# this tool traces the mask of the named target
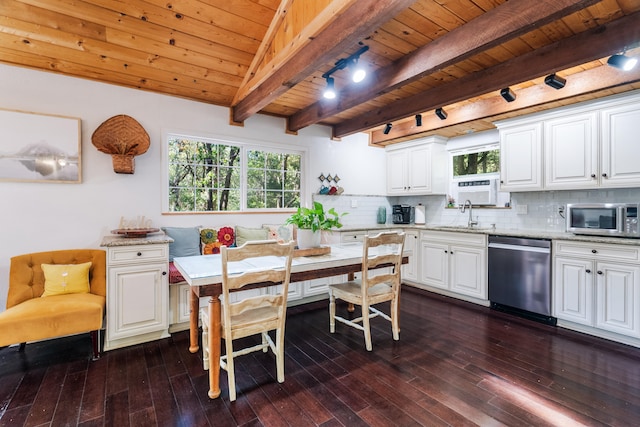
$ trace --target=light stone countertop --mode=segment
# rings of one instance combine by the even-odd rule
[[[619,237],[606,237],[600,236],[578,235],[571,233],[541,230],[523,229],[507,229],[487,227],[479,227],[469,228],[465,226],[454,226],[431,224],[420,225],[410,224],[372,224],[374,225],[345,226],[339,229],[332,231],[345,232],[351,232],[373,230],[378,229],[382,230],[389,229],[408,229],[422,231],[439,231],[471,233],[502,236],[556,240],[566,240],[582,242],[615,244],[626,245],[636,245],[640,246],[640,239]]]
[[[104,235],[100,247],[112,247],[127,246],[172,243],[174,240],[163,232],[157,232],[155,233],[151,233],[144,237],[124,237],[120,235]]]

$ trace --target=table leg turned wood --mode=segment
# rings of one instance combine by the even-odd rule
[[[212,297],[209,302],[209,343],[209,376],[210,388],[208,394],[209,398],[213,399],[218,397],[220,394],[219,379],[220,369],[221,315],[221,307],[219,299],[216,297]]]
[[[198,345],[199,335],[198,321],[199,313],[199,298],[196,293],[196,289],[192,287],[190,294],[190,342],[189,351],[192,353],[197,353],[199,349],[199,343]]]

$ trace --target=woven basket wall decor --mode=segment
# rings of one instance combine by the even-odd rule
[[[92,136],[92,143],[99,151],[108,154],[112,155],[113,168],[116,173],[133,174],[135,170],[134,156],[142,154],[148,150],[150,143],[149,136],[145,130],[136,120],[129,116],[125,115],[119,115],[110,118],[101,124],[94,132]]]

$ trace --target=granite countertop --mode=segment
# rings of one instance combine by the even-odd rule
[[[348,232],[363,231],[377,229],[409,229],[423,231],[439,231],[471,233],[504,236],[545,239],[554,240],[566,240],[597,243],[619,244],[624,245],[640,245],[640,239],[616,237],[606,237],[600,236],[578,235],[571,233],[554,231],[527,229],[508,229],[488,227],[475,227],[471,228],[464,226],[455,226],[432,224],[419,225],[411,224],[376,224],[372,225],[345,226],[337,231],[344,232]]]
[[[148,234],[144,237],[124,237],[120,235],[104,235],[100,246],[103,247],[132,246],[136,245],[163,244],[172,243],[174,240],[163,232],[158,232],[156,233]]]

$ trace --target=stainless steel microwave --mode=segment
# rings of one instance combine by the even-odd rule
[[[638,226],[638,209],[640,204],[636,203],[581,203],[577,204],[568,204],[566,215],[566,231],[578,234],[598,235],[616,237],[631,237],[640,238],[640,232]]]

